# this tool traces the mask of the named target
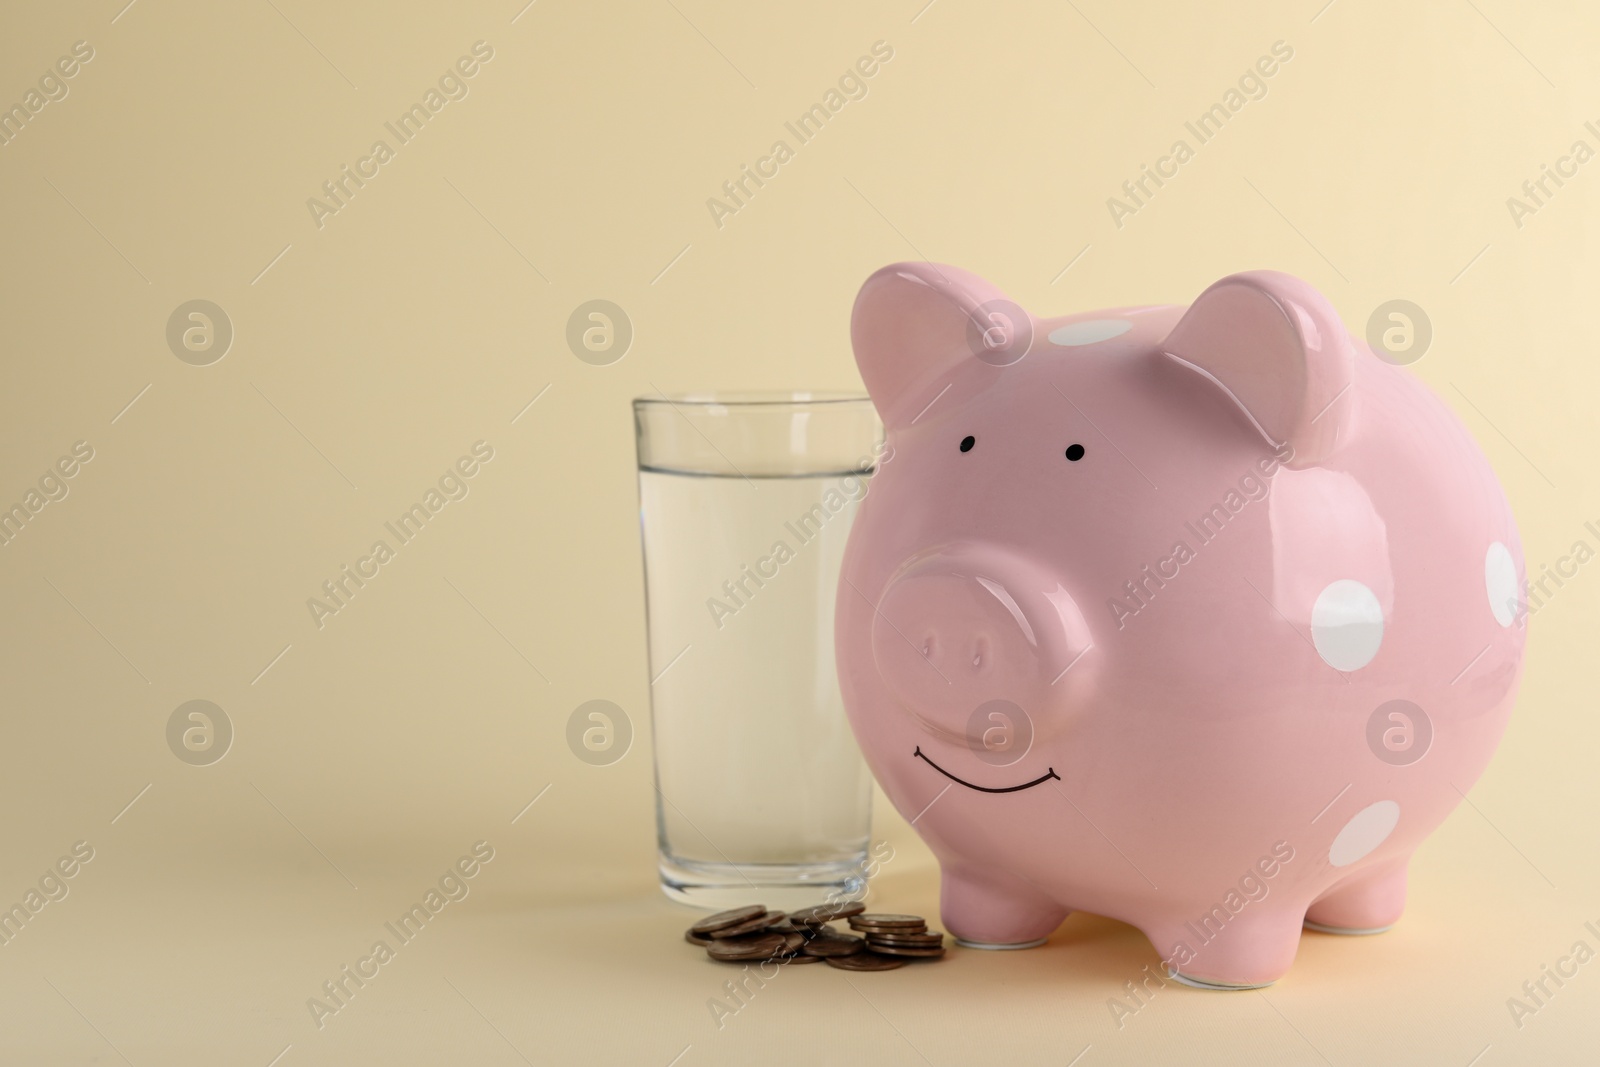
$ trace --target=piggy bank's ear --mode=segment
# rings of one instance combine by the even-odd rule
[[[907,262],[890,265],[875,272],[863,285],[854,304],[851,325],[852,343],[860,373],[885,425],[891,429],[915,420],[948,384],[951,372],[964,362],[982,362],[1000,368],[1025,356],[1033,336],[1033,320],[988,282],[964,270],[939,264]]]
[[[1233,399],[1275,448],[1287,445],[1294,453],[1284,464],[1295,468],[1316,465],[1331,452],[1347,429],[1354,399],[1350,389],[1356,351],[1339,317],[1325,299],[1306,282],[1275,271],[1251,271],[1230,276],[1213,284],[1193,303],[1163,343],[1163,351],[1213,380]]]

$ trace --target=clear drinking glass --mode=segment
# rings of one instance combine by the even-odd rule
[[[833,631],[836,588],[845,541],[881,446],[881,430],[873,404],[864,396],[779,393],[645,397],[634,401],[646,585],[660,877],[663,890],[674,899],[711,908],[760,902],[776,908],[792,908],[861,893],[870,830],[871,779],[846,720],[836,676]]]

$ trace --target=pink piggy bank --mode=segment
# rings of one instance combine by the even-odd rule
[[[908,262],[878,270],[860,290],[851,330],[860,371],[886,426],[887,451],[850,533],[836,605],[837,662],[850,722],[876,779],[940,860],[942,922],[966,946],[1019,949],[1042,943],[1073,908],[1119,919],[1144,931],[1171,976],[1195,986],[1230,988],[1269,985],[1290,968],[1304,926],[1335,933],[1379,933],[1401,916],[1411,853],[1447,817],[1489,762],[1514,703],[1525,640],[1521,550],[1511,510],[1488,464],[1456,417],[1423,384],[1349,335],[1331,305],[1305,282],[1272,271],[1235,274],[1212,285],[1192,305],[1125,308],[1037,320],[978,277],[948,266]]]

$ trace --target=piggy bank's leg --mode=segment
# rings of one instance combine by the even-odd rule
[[[971,947],[994,949],[1028,948],[1043,944],[1070,911],[1048,897],[1042,890],[1015,876],[1001,872],[954,868],[945,866],[941,878],[941,916],[945,926],[961,944]]]
[[[1342,883],[1311,905],[1306,914],[1305,926],[1322,932],[1344,934],[1370,934],[1383,932],[1391,927],[1404,911],[1409,856],[1364,871]]]
[[[1144,932],[1162,956],[1163,963],[1179,982],[1201,988],[1224,989],[1252,989],[1270,985],[1288,971],[1298,949],[1304,905],[1273,900],[1270,907],[1255,903],[1248,904],[1240,913],[1231,914],[1219,904],[1208,914],[1195,909],[1195,914],[1204,916],[1193,921],[1143,926]]]

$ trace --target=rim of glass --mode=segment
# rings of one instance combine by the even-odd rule
[[[870,396],[863,392],[816,390],[745,390],[724,392],[704,391],[637,397],[632,401],[635,408],[651,406],[692,407],[761,407],[872,404]]]

